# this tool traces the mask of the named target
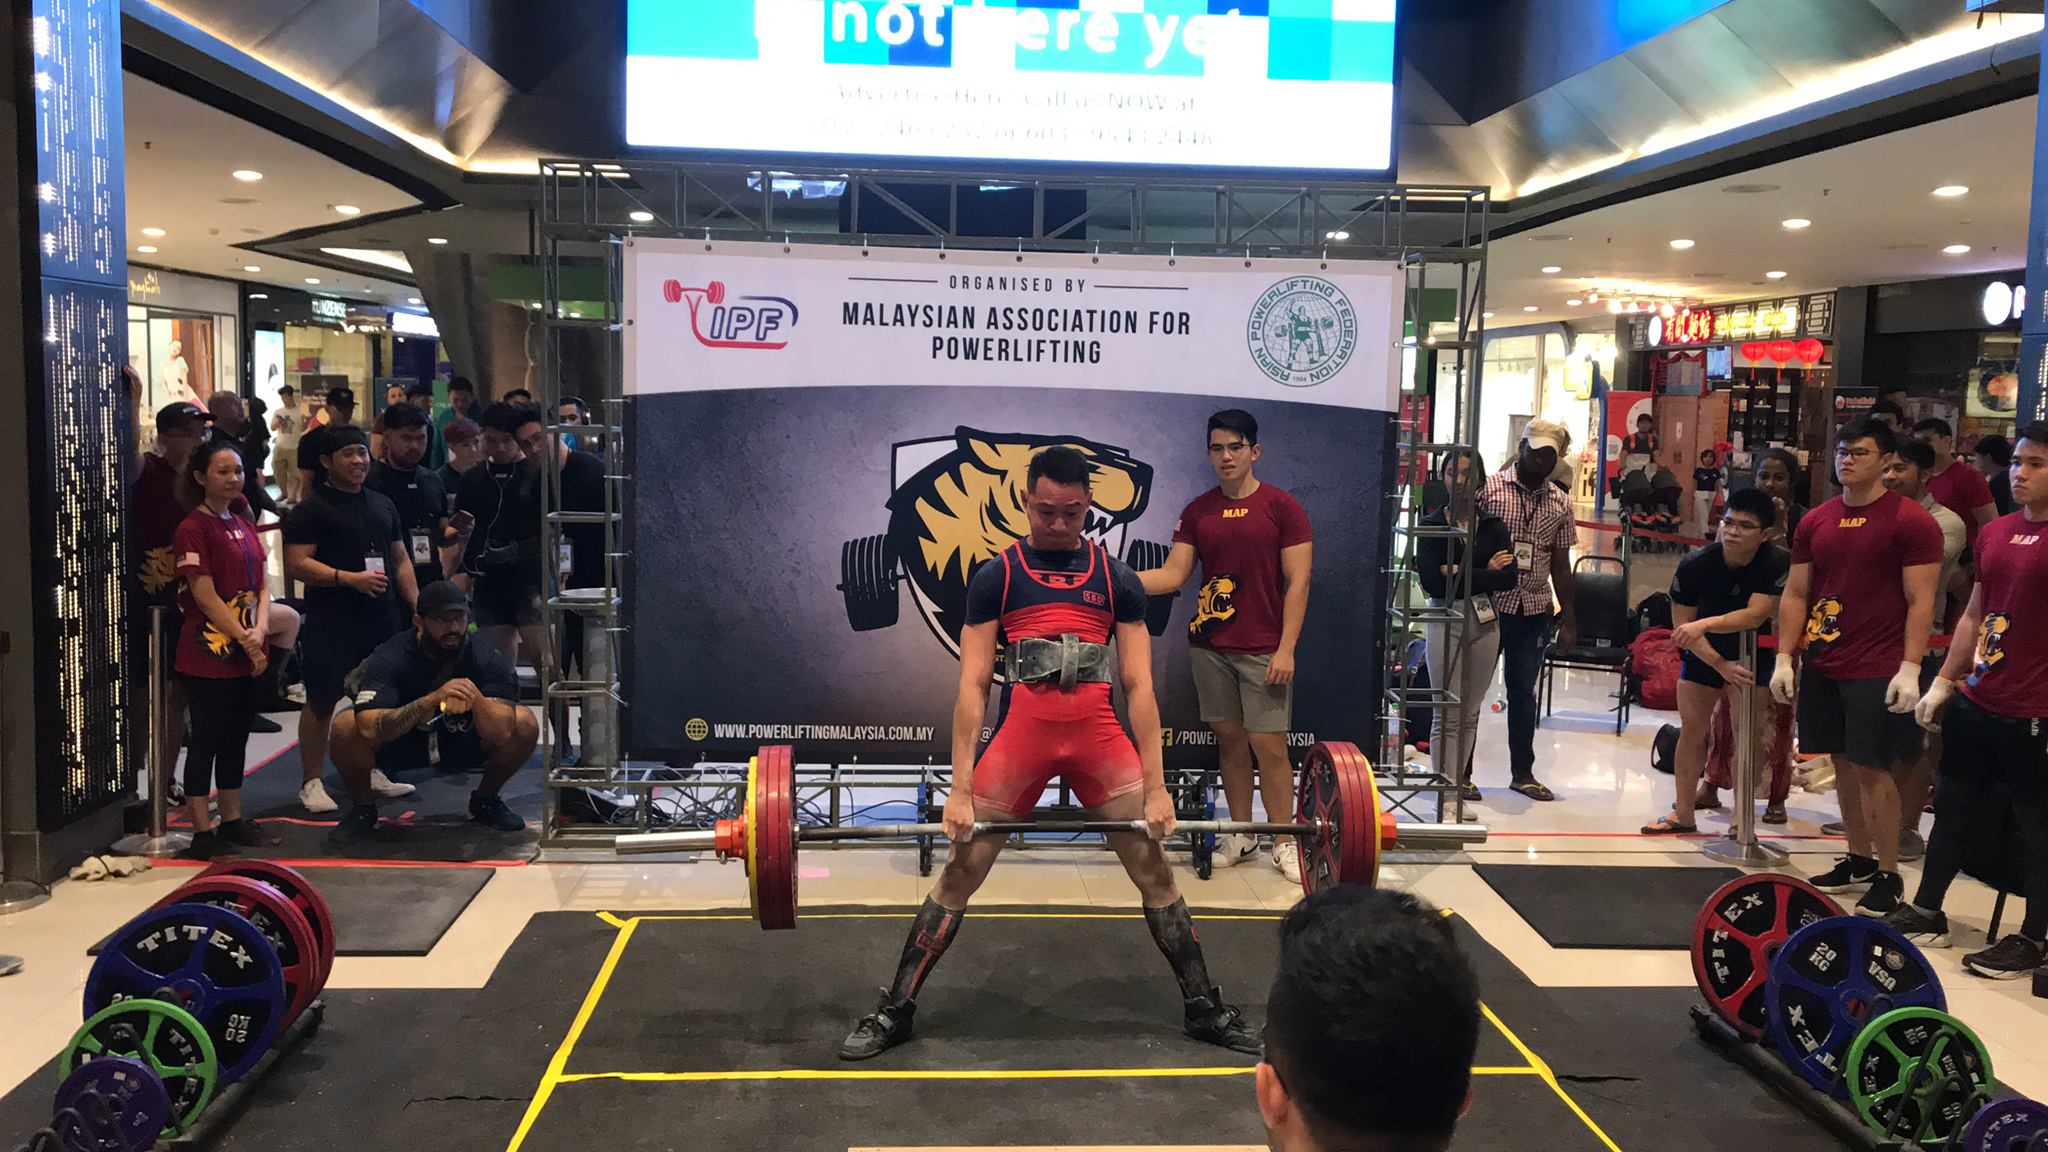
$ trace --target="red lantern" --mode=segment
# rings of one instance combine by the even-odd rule
[[[1743,342],[1739,349],[1744,358],[1754,363],[1764,359],[1766,352],[1766,345],[1761,342]]]
[[[1793,359],[1796,354],[1796,347],[1793,341],[1787,340],[1774,340],[1768,342],[1765,350],[1768,358],[1778,363],[1782,364]]]
[[[1819,340],[1812,338],[1806,338],[1798,341],[1794,346],[1795,356],[1801,363],[1809,365],[1816,364],[1823,357],[1825,350],[1824,345]]]

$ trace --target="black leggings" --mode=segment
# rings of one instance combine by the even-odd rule
[[[225,792],[241,788],[246,760],[246,746],[259,702],[259,677],[215,678],[184,675],[192,735],[186,750],[183,778],[186,797],[203,797],[216,788]]]
[[[1944,752],[1935,800],[1936,814],[1915,904],[1929,910],[1939,910],[1949,887],[1969,856],[1969,846],[1986,838],[2003,839],[2009,821],[2016,826],[2018,842],[2009,849],[2023,854],[2025,911],[2020,933],[2039,943],[2048,937],[2048,720],[2011,720],[1989,713],[1959,693],[1949,705],[1943,722]]]

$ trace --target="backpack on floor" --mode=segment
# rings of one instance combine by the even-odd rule
[[[1661,726],[1653,741],[1651,764],[1654,770],[1667,775],[1675,773],[1675,756],[1680,734],[1680,727],[1670,724],[1666,724]]]
[[[1655,628],[1669,629],[1673,626],[1672,603],[1669,593],[1660,591],[1645,597],[1634,609],[1633,632],[1638,635]]]
[[[1630,644],[1631,663],[1637,682],[1638,699],[1644,707],[1654,710],[1671,711],[1677,708],[1677,686],[1680,670],[1679,652],[1672,638],[1672,631],[1666,626],[1641,632]]]

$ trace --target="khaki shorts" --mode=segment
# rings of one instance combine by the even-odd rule
[[[1202,721],[1212,724],[1226,722],[1242,724],[1249,732],[1276,733],[1289,731],[1291,712],[1291,685],[1266,685],[1265,678],[1271,654],[1227,653],[1191,646],[1189,653]]]

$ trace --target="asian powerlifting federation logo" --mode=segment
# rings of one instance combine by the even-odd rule
[[[662,297],[670,304],[683,303],[688,307],[693,336],[703,346],[716,349],[779,350],[788,346],[788,332],[796,327],[800,313],[795,303],[786,297],[762,295],[741,295],[729,298],[726,284],[715,280],[703,287],[687,286],[677,279],[666,279],[662,286]]]
[[[1250,313],[1247,342],[1253,361],[1271,380],[1290,387],[1312,387],[1327,381],[1343,370],[1354,352],[1358,337],[1357,317],[1351,301],[1334,283],[1318,277],[1297,276],[1278,282],[1261,295]]]

